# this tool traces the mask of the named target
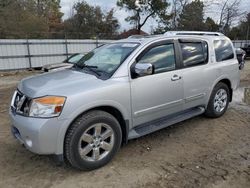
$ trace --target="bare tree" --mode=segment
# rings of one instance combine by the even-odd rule
[[[182,12],[183,8],[188,4],[189,0],[172,0],[172,8],[171,13],[172,17],[171,21],[171,25],[170,27],[174,30],[176,30],[178,25],[178,21],[177,21],[179,17],[179,16]]]
[[[241,16],[245,13],[243,12],[242,12],[240,8],[241,0],[225,0],[220,2],[221,8],[220,14],[220,18],[219,22],[220,30],[225,33],[226,32],[229,30],[235,20],[236,21]]]

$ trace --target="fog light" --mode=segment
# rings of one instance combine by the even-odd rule
[[[27,146],[31,148],[32,146],[32,140],[28,139],[26,139],[25,142]]]

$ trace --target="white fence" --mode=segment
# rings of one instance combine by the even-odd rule
[[[86,53],[90,51],[100,45],[111,42],[111,40],[53,40],[4,40],[0,39],[0,70],[7,70],[20,69],[41,67],[46,64],[57,63],[61,62],[66,59],[70,55],[76,53]]]
[[[57,63],[61,62],[66,59],[70,55],[76,53],[86,53],[90,51],[100,45],[111,42],[113,40],[66,40],[57,40],[0,40],[0,70],[7,70],[20,69],[41,67],[46,64]],[[241,41],[233,41],[235,47],[244,47],[250,44],[250,41],[243,40]]]
[[[232,41],[234,45],[234,47],[239,48],[246,48],[249,44],[250,46],[250,40],[234,40]]]

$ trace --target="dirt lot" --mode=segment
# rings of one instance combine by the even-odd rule
[[[43,187],[139,187],[204,187],[225,188],[250,187],[250,107],[242,102],[242,96],[243,87],[250,86],[250,61],[248,61],[246,67],[241,74],[241,89],[237,91],[234,100],[226,114],[222,117],[218,119],[208,119],[202,116],[191,119],[142,138],[130,141],[126,146],[122,147],[112,162],[106,166],[98,170],[90,172],[81,172],[73,169],[67,166],[56,166],[51,157],[45,156],[39,156],[31,153],[21,146],[17,142],[11,135],[9,130],[10,124],[8,116],[8,108],[10,99],[18,81],[22,78],[35,73],[31,72],[12,73],[8,75],[0,75],[0,175],[0,187],[34,187],[38,188]]]

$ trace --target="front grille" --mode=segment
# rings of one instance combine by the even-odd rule
[[[12,112],[14,112],[21,115],[25,115],[25,116],[29,114],[29,108],[30,102],[31,100],[26,96],[24,94],[17,90],[14,94],[12,99],[11,106]]]

